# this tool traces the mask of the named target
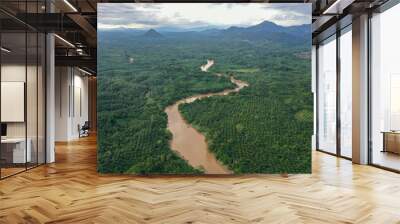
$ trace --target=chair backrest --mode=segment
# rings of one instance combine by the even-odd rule
[[[84,126],[83,124],[82,128],[89,128],[90,127],[89,122],[90,121],[85,121]]]

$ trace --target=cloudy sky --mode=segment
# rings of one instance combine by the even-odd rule
[[[130,28],[137,29],[162,28],[197,29],[201,28],[214,27],[225,28],[231,26],[249,26],[257,24],[265,20],[273,22],[279,25],[286,26],[309,24],[311,21],[311,4],[301,4],[287,3],[283,4],[273,3],[178,3],[163,3],[159,4],[153,3],[100,3],[98,6],[98,29]]]

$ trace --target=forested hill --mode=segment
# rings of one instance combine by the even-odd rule
[[[144,38],[161,38],[164,36],[160,34],[160,33],[153,29],[151,29],[149,30],[145,33],[143,35]]]

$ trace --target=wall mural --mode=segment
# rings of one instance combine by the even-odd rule
[[[311,173],[311,140],[313,125],[313,100],[311,89],[311,4],[287,4],[258,3],[237,4],[193,3],[100,3],[98,7],[98,143],[98,172],[104,173],[147,174],[236,174],[259,173]]]

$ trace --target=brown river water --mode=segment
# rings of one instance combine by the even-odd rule
[[[206,174],[231,174],[232,172],[225,166],[215,158],[214,154],[209,151],[207,142],[205,136],[194,128],[184,120],[178,109],[179,105],[185,103],[189,103],[204,98],[214,96],[228,95],[230,93],[239,91],[243,88],[249,85],[245,82],[231,77],[230,81],[238,86],[233,89],[228,89],[221,92],[195,95],[178,101],[164,109],[168,117],[168,129],[172,134],[172,139],[170,143],[171,148],[175,151],[193,167],[202,167]],[[214,64],[214,60],[207,60],[207,65],[202,65],[200,69],[205,72]],[[215,74],[219,76],[221,74]]]

